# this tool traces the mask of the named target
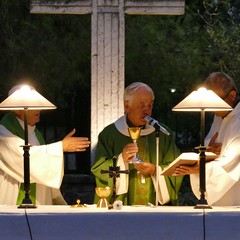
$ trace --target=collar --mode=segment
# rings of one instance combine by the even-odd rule
[[[128,128],[129,127],[127,123],[126,115],[121,116],[118,120],[114,122],[114,124],[118,130],[120,132],[124,135],[129,137]],[[144,129],[141,130],[140,136],[145,136],[150,134],[155,131],[155,128],[152,126],[148,124],[146,124]]]

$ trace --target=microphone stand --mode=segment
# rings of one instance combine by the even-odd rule
[[[156,208],[158,205],[158,200],[159,184],[159,137],[160,133],[159,129],[155,128],[156,138],[156,203],[155,201]]]
[[[158,204],[158,200],[159,186],[159,139],[160,131],[162,132],[168,136],[171,134],[154,119],[148,116],[145,116],[145,120],[151,125],[155,128],[156,138],[156,203],[155,203],[157,208]]]

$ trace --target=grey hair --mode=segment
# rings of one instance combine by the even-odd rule
[[[210,74],[205,81],[204,84],[207,88],[212,90],[214,91],[221,90],[223,94],[228,94],[231,90],[235,90],[237,94],[238,92],[238,90],[232,78],[225,73],[223,72],[214,72]]]
[[[133,82],[133,83],[126,87],[124,93],[124,101],[131,101],[134,94],[140,87],[144,87],[145,88],[149,91],[152,96],[153,100],[154,100],[155,97],[154,94],[153,90],[146,84],[141,82]]]

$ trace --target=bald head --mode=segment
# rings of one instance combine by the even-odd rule
[[[239,101],[239,96],[238,91],[234,82],[233,79],[223,72],[212,72],[207,78],[204,83],[205,87],[210,90],[214,92],[220,97],[228,104],[232,107],[234,108]],[[225,117],[229,112],[224,111],[222,112],[219,111],[215,113],[216,115],[221,117]]]
[[[235,93],[238,93],[238,91],[234,82],[233,79],[223,72],[212,72],[207,78],[204,83],[205,87],[213,91],[220,96],[222,95],[223,96],[227,95],[229,92],[233,90],[237,92]]]

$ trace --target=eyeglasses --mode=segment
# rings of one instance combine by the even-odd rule
[[[234,87],[233,89],[232,87],[224,97],[222,97],[220,98],[224,100],[229,96],[230,92],[234,90],[235,91]]]

